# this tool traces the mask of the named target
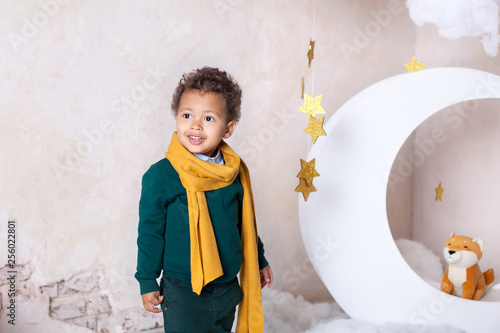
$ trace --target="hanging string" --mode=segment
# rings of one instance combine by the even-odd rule
[[[314,52],[315,34],[316,19],[315,14],[315,0],[312,0],[312,35],[310,38],[310,46],[308,46],[314,48],[312,49]],[[312,67],[310,68],[311,72],[311,89],[310,96],[314,98],[315,97],[314,93],[315,71],[315,65],[314,56],[312,60],[311,58],[311,63]],[[311,140],[310,141],[308,137],[308,151],[310,151],[313,144]],[[312,41],[312,46],[311,44]]]
[[[314,43],[315,41],[315,28],[316,24],[315,11],[315,0],[312,0],[312,36],[311,38]],[[312,61],[312,65],[311,82],[311,94],[310,96],[314,97],[314,85],[315,67],[315,63],[316,62]]]

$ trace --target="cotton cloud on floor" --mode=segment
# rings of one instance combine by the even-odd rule
[[[265,333],[328,333],[332,332],[341,333],[447,333],[465,332],[462,330],[443,325],[429,326],[408,324],[388,323],[381,325],[376,325],[351,319],[342,310],[337,303],[311,303],[306,301],[300,296],[296,298],[289,293],[285,293],[273,290],[263,292],[263,301],[265,316]]]
[[[494,57],[498,54],[498,47],[500,43],[500,37],[498,32],[499,26],[499,13],[498,0],[442,0],[438,1],[432,0],[407,0],[406,5],[408,7],[410,16],[413,22],[419,26],[421,26],[426,23],[431,23],[437,26],[440,35],[448,39],[455,39],[466,36],[477,37],[482,35],[482,43],[485,51],[489,56]]]
[[[335,302],[313,303],[304,300],[301,296],[295,297],[289,293],[265,288],[263,294],[263,303],[265,318],[265,333],[327,333],[331,332],[342,333],[447,333],[464,332],[463,330],[443,325],[418,325],[412,324],[390,323],[379,325],[353,320]],[[396,244],[407,262],[422,278],[438,281],[442,278],[443,268],[440,263],[439,257],[420,243],[411,240],[401,239]]]

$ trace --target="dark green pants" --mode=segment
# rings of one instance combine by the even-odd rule
[[[192,290],[191,284],[164,274],[161,283],[161,291],[164,298],[162,305],[164,320],[164,329],[165,333],[179,333],[184,332],[189,333],[230,332],[233,324],[236,306],[240,302],[242,295],[242,291],[236,278],[232,281],[225,284],[213,286],[209,285],[204,287],[200,295],[195,294]]]

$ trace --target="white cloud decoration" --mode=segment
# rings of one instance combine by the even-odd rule
[[[492,57],[496,57],[498,53],[498,47],[500,43],[499,28],[499,11],[498,0],[442,0],[438,1],[432,0],[407,0],[406,5],[409,10],[410,17],[416,25],[421,26],[426,23],[432,23],[438,27],[438,32],[441,36],[451,40],[466,36],[477,37],[482,36],[482,42],[485,52]]]

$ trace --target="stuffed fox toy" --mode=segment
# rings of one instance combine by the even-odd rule
[[[464,236],[456,236],[453,232],[444,247],[443,254],[448,265],[441,283],[441,290],[446,293],[459,296],[467,299],[478,300],[483,296],[486,286],[494,282],[494,273],[492,268],[482,273],[477,262],[482,258],[483,241],[478,238],[472,238]]]

